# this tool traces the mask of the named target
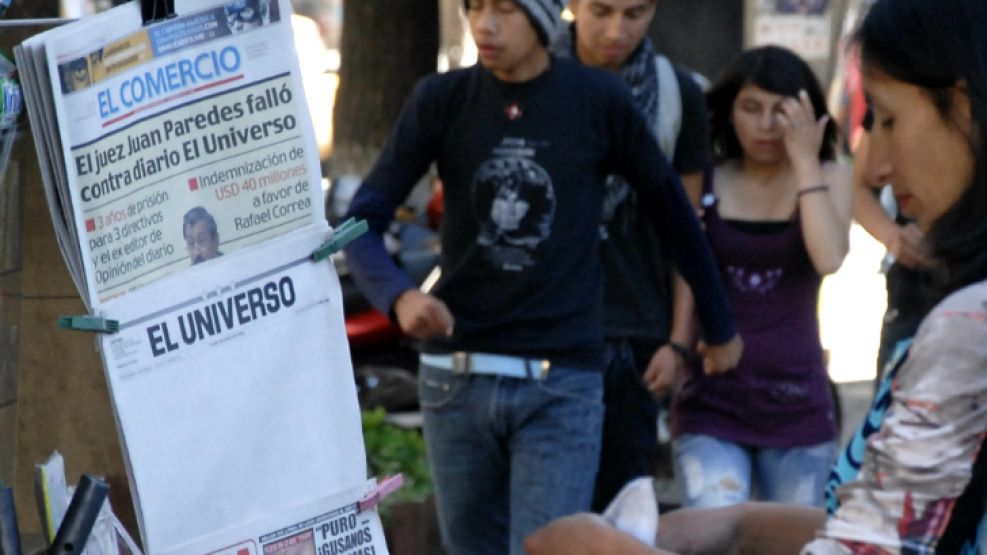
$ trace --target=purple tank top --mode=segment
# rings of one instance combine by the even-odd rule
[[[814,445],[836,438],[834,411],[819,335],[817,308],[821,278],[814,268],[804,245],[798,212],[782,230],[765,233],[742,230],[720,219],[715,199],[706,209],[704,218],[708,237],[719,266],[744,344],[744,352],[737,369],[724,374],[707,377],[698,366],[691,368],[689,377],[676,398],[673,410],[673,429],[676,434],[705,434],[736,443],[759,447],[785,448]]]

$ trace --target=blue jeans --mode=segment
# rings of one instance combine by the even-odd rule
[[[700,508],[731,505],[751,499],[753,489],[760,500],[821,507],[827,479],[835,456],[836,442],[832,441],[806,447],[786,448],[762,448],[740,445],[705,435],[686,434],[674,439],[673,448],[677,476],[682,487],[683,506]]]
[[[424,417],[424,432],[435,488],[440,528],[447,555],[523,555],[523,537],[556,517],[589,510],[599,456],[602,417],[602,377],[600,373],[553,367],[544,381],[484,375],[459,375],[422,364],[420,368],[420,400]]]

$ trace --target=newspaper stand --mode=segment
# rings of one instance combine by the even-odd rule
[[[119,330],[119,323],[114,320],[107,319],[101,316],[84,316],[60,316],[58,323],[61,328],[82,331],[89,331],[107,333],[113,333]],[[174,0],[141,0],[140,3],[143,25],[147,26],[157,22],[176,17]]]
[[[325,221],[316,142],[307,114],[298,62],[283,55],[282,45],[291,39],[289,0],[258,0],[254,3],[192,0],[143,0],[122,5],[25,41],[15,50],[30,93],[27,104],[56,241],[88,314],[58,318],[62,328],[95,332],[144,549],[153,554],[198,555],[234,546],[253,555],[283,555],[301,548],[385,553],[384,533],[374,505],[400,485],[401,479],[367,480],[365,451],[346,338],[338,276],[327,257],[366,230],[367,222],[346,222],[332,230]],[[176,476],[184,485],[176,494]]]

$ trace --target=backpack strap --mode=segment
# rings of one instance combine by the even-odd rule
[[[658,98],[659,104],[657,114],[657,139],[663,152],[669,160],[674,160],[676,143],[682,124],[682,115],[683,109],[680,89],[677,76],[673,66],[666,56],[660,55],[655,55],[655,62],[659,89]]]

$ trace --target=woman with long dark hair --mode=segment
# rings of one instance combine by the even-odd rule
[[[790,50],[772,46],[744,51],[707,94],[716,165],[703,199],[704,221],[746,347],[736,370],[711,376],[694,367],[676,396],[673,407],[674,455],[686,507],[724,506],[746,501],[755,490],[759,499],[819,506],[836,447],[835,413],[819,336],[818,299],[822,277],[837,270],[847,253],[852,193],[849,170],[834,161],[835,127],[827,114],[822,89],[808,65]]]

